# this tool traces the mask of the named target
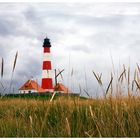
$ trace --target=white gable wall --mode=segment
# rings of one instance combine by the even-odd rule
[[[19,90],[19,93],[21,93],[25,94],[39,92],[36,90],[30,89],[32,90]]]

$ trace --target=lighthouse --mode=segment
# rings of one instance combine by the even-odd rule
[[[43,48],[43,52],[44,58],[43,56],[43,61],[42,72],[43,70],[42,75],[42,83],[41,87],[44,89],[45,89],[46,92],[53,92],[53,87],[52,72],[51,57],[50,58],[51,54],[51,46],[50,41],[47,37],[44,39]]]

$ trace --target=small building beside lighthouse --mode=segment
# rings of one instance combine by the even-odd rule
[[[19,93],[27,94],[28,93],[38,93],[45,92],[45,90],[40,87],[36,81],[32,80],[29,80],[23,84],[24,85],[19,88]]]
[[[58,93],[64,93],[69,94],[67,93],[72,93],[66,86],[61,83],[57,83],[55,87],[54,85],[54,91]]]

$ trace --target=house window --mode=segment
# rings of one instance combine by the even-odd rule
[[[28,91],[28,93],[31,93],[31,91]]]

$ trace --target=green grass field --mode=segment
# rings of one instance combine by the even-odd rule
[[[77,97],[73,98],[69,97],[70,98],[60,97],[50,102],[50,100],[40,99],[34,99],[28,98],[30,99],[10,98],[2,98],[0,101],[0,137],[140,137],[140,98],[133,98],[135,97],[127,98],[119,98],[119,97],[115,99],[111,98],[105,99],[86,99],[84,100]]]

